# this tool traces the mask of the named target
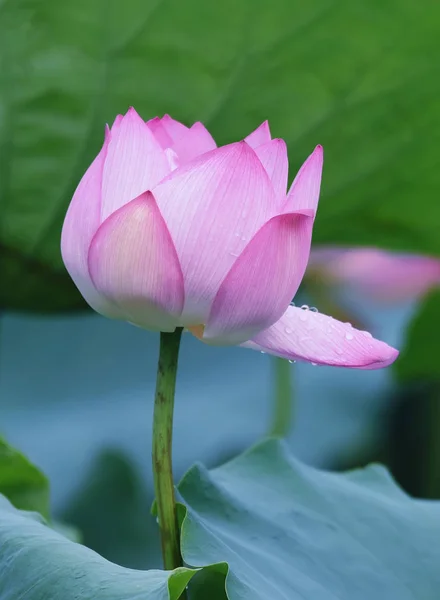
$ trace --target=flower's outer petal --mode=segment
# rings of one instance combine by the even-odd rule
[[[250,146],[254,149],[261,145],[265,144],[271,140],[271,135],[268,121],[266,120],[255,130],[246,137],[244,141]]]
[[[74,282],[85,299],[93,309],[110,317],[117,317],[119,313],[118,309],[100,295],[94,287],[89,275],[87,258],[90,244],[93,237],[100,224],[102,174],[109,141],[109,134],[107,130],[105,142],[100,152],[88,169],[81,180],[75,192],[67,212],[62,229],[61,240],[61,253],[66,268]]]
[[[167,114],[162,117],[161,122],[164,127],[174,143],[180,139],[180,138],[186,134],[189,129],[188,127],[178,121],[173,119]]]
[[[101,223],[113,212],[146,191],[150,189],[169,173],[168,161],[161,147],[147,125],[139,116],[134,109],[130,109],[119,123],[115,131],[112,130],[103,172],[102,193]]]
[[[241,346],[262,351],[287,359],[311,362],[315,364],[363,369],[376,369],[386,367],[395,361],[399,352],[385,343],[372,337],[368,332],[357,330],[347,323],[343,323],[323,314],[290,306],[280,320],[269,328],[261,332]]]
[[[185,166],[175,170],[153,190],[154,195],[174,242],[182,269],[185,283],[185,304],[182,316],[182,326],[206,324],[212,303],[223,280],[249,241],[266,221],[274,215],[274,191],[266,172],[252,149],[244,141],[219,148],[201,156]]]
[[[167,131],[159,117],[156,117],[146,122],[147,125],[162,148],[163,149],[171,148],[173,144],[173,140]]]
[[[172,147],[178,156],[180,165],[184,165],[198,156],[208,152],[216,148],[217,147],[215,142],[211,135],[201,122],[196,122],[191,128],[186,131],[184,135],[175,141]]]
[[[279,201],[285,202],[288,176],[288,161],[287,148],[285,142],[281,139],[275,139],[254,149],[254,150],[265,168],[273,184],[276,196]]]
[[[91,278],[97,290],[121,309],[125,319],[140,327],[154,330],[173,331],[177,325],[184,301],[184,290],[183,277],[175,249],[171,237],[151,192],[146,192],[114,213],[100,226],[91,243],[88,262]]]
[[[318,277],[331,284],[344,284],[352,286],[365,296],[381,302],[416,301],[433,287],[440,286],[440,260],[433,257],[395,253],[385,251],[374,248],[345,248],[330,247],[314,249],[311,254],[311,261],[309,265],[310,277]]]
[[[313,152],[302,165],[289,190],[284,210],[290,212],[305,209],[312,209],[316,213],[319,197],[322,173],[323,161],[323,150],[322,146],[318,145]]]
[[[123,116],[122,114],[118,114],[115,118],[113,123],[111,127],[111,131],[115,134],[123,118]]]
[[[307,214],[296,213],[275,216],[260,229],[244,250],[224,280],[215,298],[203,335],[204,341],[217,344],[238,344],[251,338],[258,332],[275,323],[283,314],[299,287],[306,268],[310,250],[313,222],[313,210]]]

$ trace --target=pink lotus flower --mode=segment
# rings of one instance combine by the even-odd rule
[[[63,259],[71,277],[90,306],[105,316],[128,321],[146,329],[172,331],[178,326],[187,327],[203,341],[214,344],[239,344],[288,358],[346,367],[375,368],[386,366],[395,360],[397,351],[367,334],[323,315],[304,311],[289,305],[303,278],[309,257],[313,223],[318,203],[323,159],[322,147],[318,146],[303,165],[287,194],[288,161],[285,141],[272,138],[266,121],[243,141],[217,148],[213,138],[200,122],[188,128],[167,116],[145,122],[131,108],[126,115],[117,117],[111,129],[107,129],[103,147],[79,184],[66,215],[61,242]]]
[[[420,298],[432,288],[440,285],[440,260],[431,257],[389,252],[373,248],[329,248],[312,250],[307,275],[311,278],[317,278],[324,282],[332,285],[337,284],[348,285],[357,289],[367,297],[384,302],[412,301]]]

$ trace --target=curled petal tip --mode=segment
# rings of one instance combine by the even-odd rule
[[[134,117],[143,121],[144,122],[140,115],[139,114],[133,106],[130,106],[125,116],[133,118]]]
[[[318,145],[302,165],[295,178],[288,193],[287,202],[285,210],[296,210],[304,208],[311,208],[316,211],[319,199],[323,164],[323,149],[321,145]]]
[[[322,145],[318,144],[314,149],[311,155],[310,156],[311,159],[317,160],[321,163],[323,162],[324,154],[324,150]]]
[[[272,326],[258,334],[243,346],[264,351],[287,359],[303,361],[323,365],[369,370],[387,367],[395,361],[399,353],[396,349],[381,341],[374,338],[367,332],[355,329],[348,323],[343,323],[323,314],[290,306],[278,322]]]
[[[288,175],[288,166],[287,147],[285,141],[279,138],[276,138],[253,149],[266,171],[272,183],[277,197],[279,201],[284,202],[286,194]]]
[[[271,139],[271,134],[268,121],[266,120],[255,130],[248,135],[245,140],[252,148],[256,148],[261,145],[270,141]]]
[[[389,366],[395,362],[399,355],[399,351],[391,346],[386,345],[388,350],[384,352],[383,356],[375,363],[372,363],[371,367],[366,366],[365,368],[381,368]]]

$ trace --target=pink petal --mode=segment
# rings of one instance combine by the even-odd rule
[[[354,286],[365,296],[384,302],[409,301],[417,300],[433,287],[440,285],[440,260],[431,257],[393,253],[371,248],[354,248],[350,249],[332,248],[314,250],[311,255],[310,276],[317,275],[326,279],[331,283],[340,283]]]
[[[310,215],[294,213],[274,217],[261,228],[244,250],[224,280],[215,298],[204,333],[203,339],[219,344],[237,344],[249,339],[259,331],[268,327],[274,323],[282,316],[299,286],[305,271],[310,250],[314,211],[310,211]]]
[[[75,192],[67,212],[64,222],[61,237],[61,253],[66,268],[74,282],[85,299],[93,309],[108,316],[118,316],[119,310],[107,301],[94,287],[89,274],[87,260],[89,245],[100,223],[102,173],[109,142],[109,135],[107,134],[104,144],[100,152],[88,169],[81,180]]]
[[[185,304],[182,317],[182,325],[194,325],[206,323],[212,303],[221,283],[248,242],[265,222],[274,215],[274,192],[268,176],[255,154],[246,143],[241,142],[219,148],[204,155],[173,172],[153,190],[157,202],[175,245],[185,280]]]
[[[183,136],[176,140],[172,147],[178,156],[181,165],[185,164],[192,160],[198,156],[210,151],[217,147],[215,142],[211,135],[201,122],[196,122],[191,128],[187,130]]]
[[[130,109],[120,122],[115,132],[112,131],[103,173],[101,219],[101,223],[113,212],[157,184],[169,171],[168,161],[162,149],[147,125],[139,116],[134,109]]]
[[[319,144],[303,164],[293,182],[289,191],[285,208],[287,212],[305,209],[313,209],[316,213],[319,197],[323,163],[323,149]]]
[[[338,321],[328,316],[299,308],[290,306],[280,320],[271,327],[258,334],[251,340],[241,346],[262,351],[291,360],[308,361],[316,364],[364,369],[376,369],[386,367],[395,361],[399,352],[385,343],[374,338],[367,332],[357,330],[349,324]]]
[[[115,134],[123,118],[123,115],[119,114],[115,117],[115,118],[113,123],[111,127],[111,131]]]
[[[180,167],[179,160],[179,159],[176,153],[173,149],[169,148],[166,148],[164,152],[167,159],[170,171],[171,171],[175,170],[179,165]]]
[[[162,148],[163,149],[171,148],[173,144],[173,140],[162,123],[162,121],[158,116],[146,122],[147,125]]]
[[[184,135],[185,135],[189,128],[180,122],[173,119],[168,115],[164,115],[164,116],[161,120],[161,122],[164,127],[174,143],[180,139]]]
[[[265,168],[273,184],[276,196],[284,202],[287,188],[288,172],[288,163],[287,148],[285,142],[281,139],[275,139],[258,147],[254,150]]]
[[[246,137],[244,141],[250,146],[255,149],[259,146],[268,142],[271,140],[271,135],[268,121],[266,120],[255,130]]]
[[[92,240],[88,258],[90,275],[97,290],[120,308],[125,320],[141,327],[154,330],[173,331],[177,325],[184,301],[184,288],[182,274],[174,246],[167,228],[152,194],[148,191],[113,213],[100,227]]]

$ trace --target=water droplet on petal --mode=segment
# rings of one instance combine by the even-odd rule
[[[267,354],[263,351],[260,351],[261,354]]]
[[[319,312],[317,308],[315,307],[310,307],[309,311],[310,310],[312,312],[318,313]]]
[[[314,366],[318,366],[318,363],[312,362],[311,361],[311,365]]]
[[[305,312],[301,314],[300,315],[300,320],[304,322],[308,320],[307,319],[308,317],[306,312]]]
[[[304,303],[301,307],[302,310],[309,310],[309,306],[305,304]]]
[[[290,306],[291,306],[295,307],[296,305],[294,301],[292,301],[291,303],[290,301]]]
[[[365,335],[364,336],[368,338],[372,338],[373,337],[371,333],[367,331],[365,331],[361,332]]]
[[[347,332],[345,335],[346,340],[350,341],[351,340],[353,339],[353,335],[352,334]]]
[[[289,360],[288,362],[291,364],[295,364],[297,362],[294,360]]]
[[[290,334],[292,333],[292,329],[288,328],[285,328],[285,332],[286,334]]]

